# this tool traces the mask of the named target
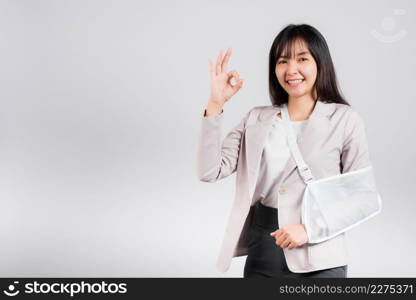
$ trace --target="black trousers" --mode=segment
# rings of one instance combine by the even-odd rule
[[[309,277],[336,278],[343,278],[347,277],[347,265],[333,268],[314,271],[306,273],[294,273],[289,270],[284,256],[283,249],[275,243],[276,239],[269,234],[278,229],[278,218],[277,209],[265,206],[257,201],[254,213],[253,223],[249,230],[249,238],[248,253],[244,268],[244,278],[305,278]]]

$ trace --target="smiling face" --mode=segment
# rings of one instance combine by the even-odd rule
[[[285,91],[286,91],[290,98],[310,97],[315,99],[316,94],[314,87],[317,75],[317,64],[313,57],[309,51],[306,43],[302,40],[295,40],[291,51],[287,49],[283,50],[281,55],[277,61],[275,71],[278,81]]]

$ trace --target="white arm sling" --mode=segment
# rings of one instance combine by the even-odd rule
[[[295,134],[290,121],[287,105],[282,105],[281,113],[283,122],[288,136],[288,145],[292,155],[296,163],[299,174],[305,183],[306,187],[303,197],[301,214],[302,222],[306,227],[309,243],[318,243],[329,239],[354,227],[376,215],[381,211],[382,205],[381,198],[377,191],[372,166],[364,168],[354,171],[316,180],[315,181],[311,171],[303,159],[298,147]]]

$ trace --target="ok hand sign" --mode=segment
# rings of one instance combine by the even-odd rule
[[[209,59],[209,65],[211,77],[211,95],[210,99],[215,102],[221,106],[227,101],[242,87],[243,83],[243,79],[240,79],[237,71],[233,70],[227,73],[226,69],[232,52],[230,47],[224,55],[222,49],[219,54],[215,66]],[[236,82],[235,85],[231,85],[231,79],[234,78]]]

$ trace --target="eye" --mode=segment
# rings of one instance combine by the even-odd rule
[[[287,62],[283,60],[282,60],[277,63],[280,64]]]
[[[309,60],[307,58],[300,58],[301,61]]]

